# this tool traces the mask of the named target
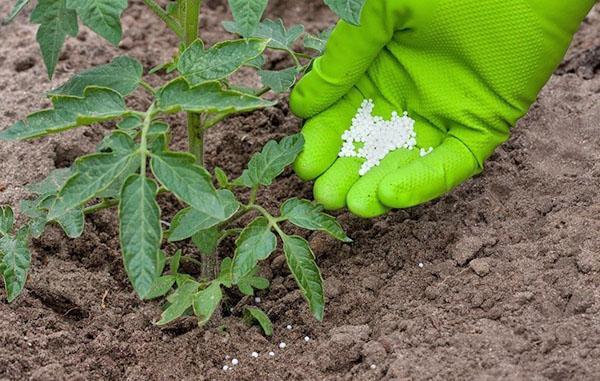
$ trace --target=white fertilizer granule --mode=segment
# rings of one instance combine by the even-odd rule
[[[413,150],[416,145],[416,133],[414,129],[415,121],[409,117],[406,112],[400,117],[397,112],[393,112],[391,120],[387,121],[380,117],[373,116],[374,102],[370,99],[364,101],[352,121],[352,126],[341,136],[344,142],[338,157],[356,157],[366,159],[359,172],[362,177],[369,172],[373,167],[378,166],[389,152],[399,149]]]

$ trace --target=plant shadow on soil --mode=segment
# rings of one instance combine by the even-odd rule
[[[276,324],[273,339],[264,338],[257,327],[247,327],[238,316],[226,317],[207,329],[197,329],[191,318],[162,329],[151,324],[160,314],[160,302],[144,303],[136,298],[124,274],[119,253],[115,212],[106,211],[88,219],[84,238],[69,241],[54,227],[32,245],[33,257],[32,271],[23,295],[10,306],[0,293],[0,380],[84,380],[107,379],[150,380],[324,380],[469,379],[600,379],[600,303],[600,136],[597,123],[600,118],[600,5],[587,18],[563,64],[509,140],[489,161],[486,172],[434,203],[363,221],[343,211],[339,218],[355,242],[351,245],[341,244],[319,233],[305,235],[314,248],[327,285],[326,317],[322,325],[314,320],[278,252],[262,269],[272,283],[271,290],[261,294],[261,304]],[[84,68],[107,62],[118,53],[139,57],[147,68],[162,62],[172,54],[177,41],[143,7],[140,1],[134,1],[123,18],[125,34],[119,49],[110,47],[87,30],[67,43],[54,80],[48,84],[35,41],[35,27],[25,22],[27,15],[21,15],[15,24],[1,29],[0,86],[3,96],[0,121],[2,127],[47,104],[42,93]],[[31,142],[0,144],[0,203],[11,203],[29,197],[24,185],[41,179],[54,168],[68,166],[79,155],[92,151],[108,128],[97,126]],[[299,131],[300,121],[291,115],[284,97],[276,108],[233,118],[209,133],[208,141],[209,168],[218,165],[237,176],[251,155],[268,140]],[[302,22],[313,32],[331,25],[334,19],[319,0],[292,2],[273,0],[269,12],[270,17],[283,17],[287,23]],[[271,209],[290,196],[311,198],[311,185],[301,183],[290,171],[272,188],[259,195]],[[225,37],[219,21],[228,18],[224,0],[209,0],[204,5],[203,37],[211,43]],[[185,148],[182,120],[175,119],[174,148]],[[180,207],[174,199],[162,198],[161,205],[167,218]],[[233,371],[223,372],[226,354],[241,360]],[[278,68],[285,56],[270,56],[271,67]],[[140,92],[133,102],[143,105],[148,101]],[[221,255],[231,254],[232,241],[221,250]],[[5,15],[10,4],[2,2],[0,13]],[[226,308],[234,308],[239,299],[234,296]],[[281,340],[288,344],[284,351],[276,347]],[[258,359],[249,356],[253,351],[261,352]]]

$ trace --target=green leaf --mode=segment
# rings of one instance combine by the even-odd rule
[[[0,235],[8,235],[12,231],[14,223],[14,212],[10,206],[0,206]]]
[[[232,260],[230,257],[226,257],[221,261],[220,268],[220,272],[219,276],[217,280],[218,281],[223,285],[226,287],[231,288],[232,284],[232,276],[231,272],[232,266]]]
[[[251,67],[256,69],[259,70],[265,65],[266,61],[264,55],[259,55],[253,59],[247,62],[246,62],[245,66]]]
[[[126,180],[121,193],[119,208],[120,230],[120,240],[126,272],[137,294],[143,299],[149,294],[157,278],[157,271],[162,239],[162,231],[160,223],[160,209],[156,200],[156,196],[158,189],[157,185],[152,180],[137,174],[131,176]]]
[[[281,217],[285,218],[295,225],[305,229],[320,231],[324,231],[340,241],[347,242],[353,242],[347,236],[339,223],[333,216],[323,213],[324,208],[320,205],[312,203],[310,201],[293,198],[284,203],[281,208]]]
[[[216,281],[205,289],[193,296],[193,306],[195,315],[199,318],[199,325],[202,325],[208,322],[220,304],[223,297],[220,282]]]
[[[135,158],[128,162],[126,167],[107,187],[100,191],[96,193],[95,197],[107,199],[112,198],[118,198],[120,194],[122,187],[124,183],[130,175],[138,171],[141,165],[141,162]],[[115,153],[125,153],[125,151],[121,150],[125,147],[121,147],[120,149],[113,148]]]
[[[223,236],[222,232],[215,226],[208,229],[199,231],[192,236],[192,241],[198,249],[200,253],[207,256],[212,255],[216,252],[218,245],[220,241]]]
[[[301,36],[304,31],[304,27],[301,25],[296,25],[287,30],[281,18],[275,21],[267,19],[259,24],[251,34],[245,35],[238,24],[234,22],[224,22],[223,25],[228,32],[238,34],[248,38],[259,38],[268,40],[267,48],[289,51],[293,53],[293,44]]]
[[[175,320],[183,315],[193,304],[194,294],[196,294],[201,284],[191,280],[185,280],[176,291],[167,298],[170,304],[168,308],[162,313],[161,318],[156,324],[160,326],[165,325]]]
[[[249,37],[256,29],[260,21],[268,3],[268,0],[228,0],[239,34],[245,37]]]
[[[145,298],[145,300],[151,300],[159,298],[167,294],[173,287],[176,281],[176,276],[172,275],[167,275],[159,277],[155,280]]]
[[[62,215],[67,211],[80,206],[108,188],[117,180],[135,170],[140,160],[140,153],[137,151],[127,154],[120,152],[94,154],[77,159],[74,166],[74,170],[75,174],[65,183],[51,207],[49,212],[48,219],[53,220]]]
[[[179,59],[178,68],[181,74],[191,86],[199,85],[207,82],[224,79],[228,77],[249,61],[262,54],[267,45],[267,41],[260,39],[245,39],[226,41],[217,44],[206,50],[201,40],[196,41],[186,49]]]
[[[75,11],[66,7],[66,0],[38,0],[36,8],[32,11],[31,18],[32,23],[40,24],[37,33],[37,38],[47,70],[48,75],[51,79],[59,58],[61,49],[68,34],[74,38],[78,32],[78,26],[77,15]]]
[[[251,321],[256,321],[261,327],[266,336],[272,336],[273,332],[273,328],[272,323],[267,314],[260,309],[256,307],[246,307],[245,312],[246,320]]]
[[[222,188],[229,189],[231,185],[228,177],[226,173],[219,167],[215,167],[214,170],[215,177],[220,187]]]
[[[73,239],[78,238],[83,234],[85,223],[85,218],[84,213],[82,208],[69,209],[65,214],[64,214],[56,218],[54,221],[58,223],[68,237]]]
[[[135,149],[136,145],[132,138],[132,136],[125,132],[120,130],[116,130],[110,134],[105,136],[100,144],[97,149],[98,151],[103,152],[125,152],[125,153],[133,151]]]
[[[249,162],[248,167],[243,173],[241,177],[235,180],[234,184],[252,188],[259,185],[271,186],[272,181],[283,172],[286,167],[293,163],[302,150],[305,141],[300,133],[283,138],[280,142],[270,141],[266,144],[260,153],[254,155]]]
[[[191,208],[187,208],[178,213],[173,219],[169,236],[169,242],[176,242],[184,240],[191,237],[197,232],[211,228],[222,222],[226,221],[238,211],[240,206],[239,202],[236,200],[235,195],[228,190],[219,190],[217,194],[219,201],[223,208],[224,214],[222,218],[216,218],[201,211]]]
[[[167,133],[169,130],[169,126],[168,124],[163,122],[157,121],[158,122],[153,122],[150,126],[148,131],[148,135],[161,135]]]
[[[317,36],[309,34],[305,35],[304,40],[304,46],[309,49],[315,50],[322,54],[325,50],[327,42],[329,39],[333,29],[329,28],[319,33]]]
[[[133,115],[135,116],[128,116],[126,117],[121,121],[117,124],[117,127],[122,130],[132,130],[141,127],[143,122],[141,118],[138,116]]]
[[[86,88],[90,86],[102,87],[111,89],[118,93],[124,97],[132,93],[138,86],[142,78],[143,70],[143,66],[136,60],[127,56],[122,56],[114,59],[111,63],[95,67],[84,71],[74,76],[64,84],[48,93],[49,96],[65,95],[76,97],[83,97]]]
[[[56,193],[66,182],[73,174],[72,169],[70,168],[60,168],[52,171],[45,179],[38,183],[32,184],[26,187],[28,190],[36,194],[41,195]]]
[[[259,261],[267,259],[276,248],[277,244],[277,239],[275,235],[271,230],[271,226],[268,220],[263,217],[259,217],[247,226],[242,232],[236,242],[236,249],[233,261],[232,273],[234,284],[237,284],[239,280],[248,274],[255,268]]]
[[[83,98],[69,97],[56,97],[52,99],[54,108],[40,111],[30,115],[23,121],[19,121],[0,133],[0,140],[16,140],[29,139],[63,131],[77,127],[113,119],[122,116],[126,111],[125,102],[119,94],[109,89],[94,87],[87,87]]]
[[[19,209],[21,213],[29,217],[28,225],[30,230],[30,234],[35,238],[39,238],[43,233],[45,229],[47,222],[47,212],[39,209],[37,206],[38,201],[22,200],[19,205]]]
[[[34,201],[25,200],[20,203],[21,212],[30,218],[28,225],[32,236],[38,238],[44,232],[46,225],[50,222],[56,222],[63,230],[69,238],[79,238],[83,233],[85,222],[85,215],[82,207],[77,207],[72,209],[64,210],[61,215],[54,216],[52,220],[48,218],[48,209],[52,207],[56,199],[56,192],[44,194]]]
[[[290,51],[292,48],[295,41],[301,36],[304,31],[304,26],[300,25],[296,25],[287,30],[281,18],[275,21],[268,19],[262,22],[261,22],[253,37],[258,37],[266,39],[269,39],[268,47],[274,49]]]
[[[164,186],[166,188],[197,211],[201,212],[215,219],[222,221],[226,217],[225,208],[212,184],[209,173],[203,168],[195,164],[195,159],[192,155],[180,153],[168,152],[163,152],[152,156],[151,164],[153,173]]]
[[[9,302],[12,302],[21,292],[24,287],[31,261],[31,255],[29,251],[27,238],[28,234],[27,229],[22,229],[17,233],[16,237],[6,236],[0,238],[0,254],[3,254],[0,264],[0,269],[7,292]]]
[[[17,0],[11,11],[7,17],[3,20],[2,24],[6,25],[7,24],[13,21],[15,17],[19,14],[30,1],[31,0]]]
[[[349,23],[357,26],[360,25],[361,14],[364,6],[367,0],[324,0],[325,4],[331,8],[331,10],[344,20]]]
[[[156,273],[156,277],[160,277],[163,273],[165,269],[166,263],[166,255],[164,251],[160,250],[159,251],[157,264]]]
[[[259,75],[261,79],[262,84],[269,87],[276,93],[280,93],[287,92],[295,83],[298,72],[297,68],[293,67],[284,70],[278,71],[271,71],[263,70],[259,71]]]
[[[287,263],[303,294],[309,303],[311,311],[317,320],[322,321],[324,312],[324,291],[323,282],[320,271],[315,261],[314,255],[307,241],[300,237],[294,236],[283,236],[284,247],[284,251]]]
[[[211,82],[190,88],[186,81],[181,78],[171,82],[159,91],[157,98],[158,109],[166,113],[176,113],[182,111],[188,111],[198,113],[217,113],[228,112],[226,113],[252,111],[258,109],[273,106],[275,102],[264,100],[258,97],[231,90],[224,90],[219,83]]]
[[[122,31],[120,20],[121,15],[127,7],[127,0],[67,0],[67,7],[76,10],[83,23],[99,35],[103,37],[117,47],[121,39]]]
[[[257,266],[237,282],[237,286],[240,291],[245,295],[250,296],[254,295],[254,289],[263,290],[269,287],[269,281],[265,278],[255,275],[259,272],[259,267]]]
[[[171,274],[177,274],[179,271],[180,264],[181,260],[182,252],[181,250],[177,250],[175,254],[171,259],[169,265]]]

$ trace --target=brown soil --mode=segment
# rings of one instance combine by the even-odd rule
[[[355,241],[351,246],[337,243],[320,234],[309,235],[327,283],[327,315],[322,325],[312,319],[279,255],[263,270],[272,281],[271,291],[263,292],[261,305],[275,322],[274,338],[264,338],[256,327],[249,328],[236,316],[225,317],[216,328],[199,329],[186,320],[162,330],[151,323],[160,315],[160,303],[140,303],[126,280],[119,255],[115,215],[110,210],[88,219],[84,238],[70,241],[54,228],[32,244],[33,261],[31,274],[21,298],[9,305],[0,292],[0,380],[342,380],[457,379],[600,380],[600,131],[600,5],[584,23],[565,61],[540,96],[539,101],[517,127],[511,140],[496,152],[484,173],[438,201],[366,222],[343,212],[339,217]],[[4,126],[49,103],[42,94],[80,69],[107,62],[118,53],[139,57],[147,68],[169,58],[177,42],[136,0],[124,17],[125,37],[120,49],[112,48],[85,29],[78,38],[69,40],[54,80],[48,83],[35,41],[35,29],[22,14],[14,25],[0,29],[0,126]],[[107,128],[93,127],[31,142],[0,144],[0,203],[15,203],[30,196],[23,186],[41,179],[54,168],[68,166],[77,156],[92,151]],[[291,115],[283,98],[278,108],[232,119],[210,134],[208,148],[210,162],[238,175],[251,154],[268,140],[298,131],[301,122]],[[274,0],[269,15],[307,24],[312,31],[329,26],[335,19],[317,0],[298,2]],[[288,173],[260,198],[273,207],[289,196],[311,197],[311,187]],[[223,0],[206,1],[203,31],[208,42],[225,36],[218,23],[227,15]],[[227,355],[240,359],[241,364],[228,373],[221,370]],[[181,120],[176,120],[178,145],[184,147]],[[161,202],[167,211],[176,209],[165,198]],[[133,102],[145,103],[147,99],[140,93]],[[3,1],[0,12],[5,15],[10,5]],[[288,344],[284,351],[276,348],[280,340]],[[252,351],[261,352],[258,360],[250,357]],[[272,57],[276,67],[282,57]],[[222,253],[231,251],[231,242]]]

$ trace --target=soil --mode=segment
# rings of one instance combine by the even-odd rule
[[[0,292],[0,380],[384,380],[419,379],[600,380],[600,130],[600,6],[596,6],[578,33],[565,61],[540,95],[538,102],[488,163],[486,172],[436,202],[365,221],[341,212],[340,219],[355,242],[347,246],[319,234],[305,235],[314,247],[327,284],[326,320],[319,324],[312,317],[278,254],[262,270],[272,280],[271,290],[261,293],[260,306],[267,311],[276,326],[273,338],[265,338],[256,327],[247,327],[235,313],[202,330],[189,319],[163,329],[153,325],[161,310],[160,302],[142,303],[136,298],[124,275],[118,247],[115,212],[106,211],[87,219],[85,237],[71,241],[53,227],[31,245],[33,260],[31,273],[22,296],[10,305]],[[29,10],[11,26],[0,28],[0,126],[4,126],[49,103],[42,94],[84,68],[105,63],[118,54],[134,55],[148,68],[166,60],[175,50],[176,41],[139,2],[134,0],[124,16],[124,40],[117,50],[84,29],[77,39],[69,39],[53,81],[48,81],[35,42],[36,27],[25,21]],[[0,143],[0,203],[14,204],[30,195],[24,187],[45,177],[53,168],[69,166],[76,157],[93,150],[109,127],[96,126],[30,142]],[[226,121],[208,137],[209,168],[218,165],[238,175],[250,156],[268,140],[299,131],[300,121],[291,115],[283,96],[279,107]],[[304,24],[313,32],[331,25],[335,19],[319,1],[293,2],[273,0],[268,14]],[[289,171],[274,187],[259,196],[268,207],[275,207],[289,196],[311,197],[311,184],[303,184]],[[227,16],[224,0],[209,0],[204,5],[203,37],[211,43],[226,36],[219,24]],[[182,119],[174,119],[177,147],[184,148]],[[233,371],[222,371],[227,355],[241,360]],[[161,204],[168,214],[179,207],[172,199],[161,199]],[[131,102],[145,104],[148,98],[141,92]],[[270,57],[273,68],[282,65],[282,56]],[[6,14],[10,4],[1,2],[0,14]],[[230,241],[220,254],[231,253]],[[249,356],[253,351],[261,353],[257,360]],[[284,350],[277,348],[282,341],[288,344]]]

